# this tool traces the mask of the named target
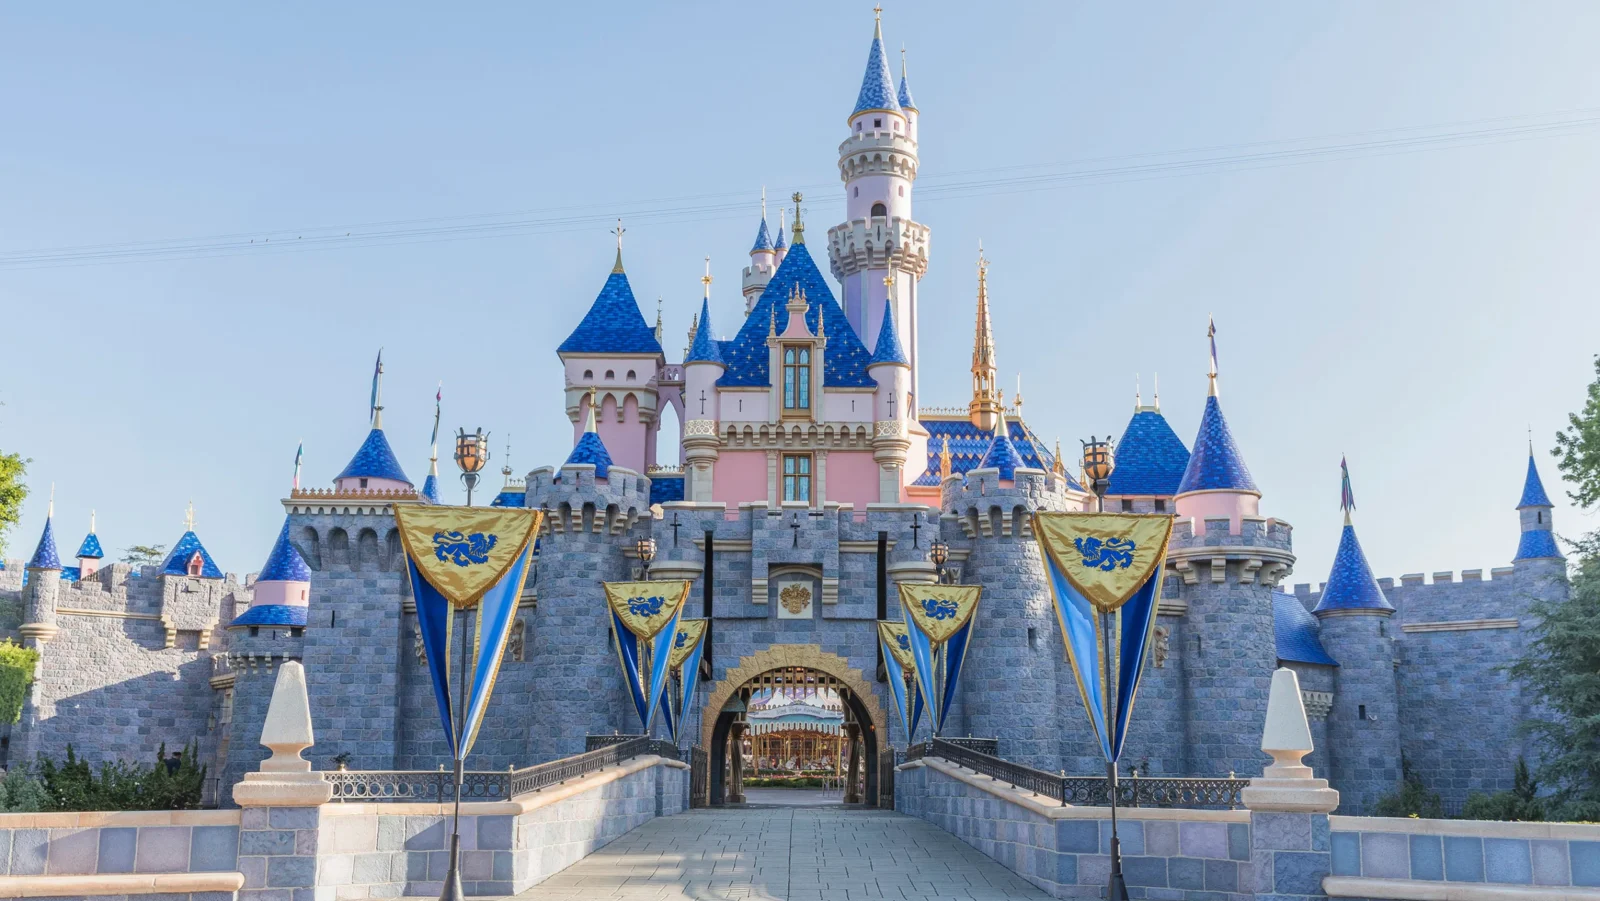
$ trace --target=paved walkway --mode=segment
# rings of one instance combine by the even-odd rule
[[[843,790],[826,790],[815,788],[745,788],[746,807],[780,806],[820,807],[825,806],[841,806],[843,802]]]
[[[922,820],[887,811],[792,807],[788,808],[701,810],[652,820],[518,897],[532,901],[584,901],[610,899],[723,901],[852,901],[866,899],[897,901],[998,901],[1046,899],[1047,895],[961,841]]]

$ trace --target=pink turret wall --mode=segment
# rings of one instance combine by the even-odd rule
[[[413,487],[402,481],[382,478],[367,478],[365,487],[361,485],[361,478],[352,478],[335,479],[336,490],[342,491],[408,490]]]
[[[1205,519],[1227,517],[1230,521],[1230,533],[1239,535],[1241,528],[1241,517],[1259,517],[1259,495],[1227,491],[1208,491],[1181,495],[1174,500],[1178,518],[1192,518],[1201,524]],[[1196,535],[1204,530],[1197,528]]]
[[[259,582],[255,583],[251,607],[280,605],[297,606],[308,606],[309,582],[281,581]]]

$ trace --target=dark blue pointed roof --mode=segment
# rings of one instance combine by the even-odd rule
[[[74,582],[81,581],[81,567],[77,566],[64,566],[61,570],[60,578],[64,581]]]
[[[567,464],[591,464],[595,466],[595,478],[600,479],[607,479],[612,460],[600,437],[596,432],[585,431],[565,462]]]
[[[784,250],[787,246],[784,226],[781,223],[777,231],[777,236],[773,246],[774,251],[779,251]]]
[[[900,80],[897,98],[899,106],[904,109],[916,110],[917,108],[910,92],[906,75],[903,73]]]
[[[996,432],[985,455],[975,468],[980,469],[998,469],[1000,478],[1004,480],[1015,480],[1015,468],[1026,465],[1016,448],[1008,437],[1007,431]]]
[[[527,507],[526,490],[503,489],[489,505],[493,507],[524,508]]]
[[[80,545],[75,557],[82,558],[100,559],[104,557],[101,545],[96,534],[92,532],[87,534]]]
[[[1314,612],[1319,614],[1332,611],[1365,609],[1390,611],[1394,609],[1387,600],[1376,581],[1356,535],[1353,525],[1347,523],[1343,528],[1340,542],[1332,569]]]
[[[625,273],[615,270],[608,277],[602,289],[578,326],[558,348],[558,354],[598,354],[602,353],[661,354],[662,350],[653,330],[646,321],[636,301]]]
[[[882,41],[881,34],[875,34],[870,47],[868,60],[857,102],[851,116],[870,110],[882,110],[899,111],[900,109]]]
[[[908,360],[897,334],[891,302],[886,298],[883,320],[875,349],[868,365],[887,364],[896,364],[909,366]]]
[[[195,553],[200,553],[202,560],[201,578],[223,578],[223,574],[214,562],[196,534],[192,531],[186,531],[168,555],[162,565],[162,574],[181,576],[187,575],[189,561]]]
[[[1533,506],[1553,506],[1545,490],[1538,472],[1533,454],[1529,453],[1524,489],[1517,509]]]
[[[26,566],[31,569],[52,570],[58,570],[62,568],[53,531],[53,518],[48,517],[34,554]]]
[[[1280,661],[1335,666],[1339,664],[1327,652],[1320,640],[1320,623],[1294,595],[1275,590],[1272,594],[1276,651],[1276,655]]]
[[[939,419],[930,417],[920,420],[920,425],[929,433],[927,469],[911,484],[923,487],[936,487],[940,485],[940,455],[945,439],[949,440],[952,473],[960,475],[978,467],[993,443],[993,433],[976,428],[968,419]],[[1013,446],[1022,460],[1019,466],[1049,471],[1054,467],[1054,456],[1021,421],[1008,421],[1007,431]],[[1078,482],[1068,474],[1067,483],[1072,490],[1082,490]]]
[[[1178,490],[1190,458],[1188,450],[1159,411],[1145,409],[1135,413],[1115,447],[1115,463],[1107,493],[1111,495],[1142,495],[1173,496]]]
[[[769,234],[768,225],[764,215],[760,222],[756,238],[751,250],[752,253],[764,251],[771,251],[775,249]]]
[[[824,355],[824,387],[875,387],[877,383],[864,372],[870,355],[851,326],[809,253],[804,243],[796,243],[788,253],[734,338],[720,344],[720,351],[728,369],[717,382],[718,387],[759,387],[769,385],[769,350],[766,343],[772,315],[776,313],[776,328],[780,335],[787,329],[789,316],[786,306],[790,292],[797,284],[805,291],[809,305],[804,319],[808,328],[815,334],[818,315],[823,315],[827,345]]]
[[[1196,491],[1214,490],[1259,491],[1249,472],[1227,425],[1216,396],[1209,396],[1197,436],[1182,478],[1177,489],[1178,494]]]
[[[437,505],[441,503],[438,487],[438,477],[430,472],[426,477],[421,490],[421,496],[431,504]]]
[[[708,299],[703,299],[702,309],[697,326],[694,340],[685,359],[685,364],[698,363],[712,363],[726,366],[721,353],[721,343],[715,340],[711,324]]]
[[[1515,560],[1549,558],[1564,559],[1552,532],[1548,530],[1540,529],[1526,531],[1521,534]]]
[[[382,478],[412,484],[403,471],[381,428],[370,429],[368,435],[350,462],[336,478]]]
[[[257,577],[257,583],[266,582],[309,582],[311,577],[310,570],[299,552],[290,541],[290,522],[287,516],[264,566]]]
[[[306,627],[308,619],[308,607],[301,605],[261,605],[251,607],[229,624],[228,629],[253,626],[262,627]]]

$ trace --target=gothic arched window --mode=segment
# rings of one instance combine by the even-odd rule
[[[881,203],[874,203],[871,209],[871,216],[875,218],[883,217],[887,217],[887,210],[885,204]]]

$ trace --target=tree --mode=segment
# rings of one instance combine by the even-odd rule
[[[1463,819],[1502,821],[1539,821],[1545,819],[1545,805],[1539,794],[1539,785],[1533,778],[1524,759],[1519,757],[1514,770],[1514,784],[1512,789],[1490,795],[1474,792],[1468,796],[1462,814]]]
[[[1591,507],[1600,501],[1600,354],[1595,357],[1596,379],[1588,385],[1584,408],[1581,413],[1569,414],[1569,430],[1559,431],[1556,436],[1557,445],[1553,453],[1558,459],[1558,468],[1568,481],[1578,486],[1578,490],[1568,492],[1570,498],[1581,507]]]
[[[28,490],[23,481],[27,465],[32,460],[23,458],[17,453],[5,454],[0,452],[0,560],[5,554],[7,532],[20,521],[21,507],[28,494]]]
[[[124,549],[122,562],[137,566],[158,564],[165,559],[165,544],[155,544],[153,545],[135,545]]]
[[[34,681],[37,664],[40,656],[38,650],[22,647],[8,639],[0,643],[0,723],[15,723],[19,721],[27,689]]]

